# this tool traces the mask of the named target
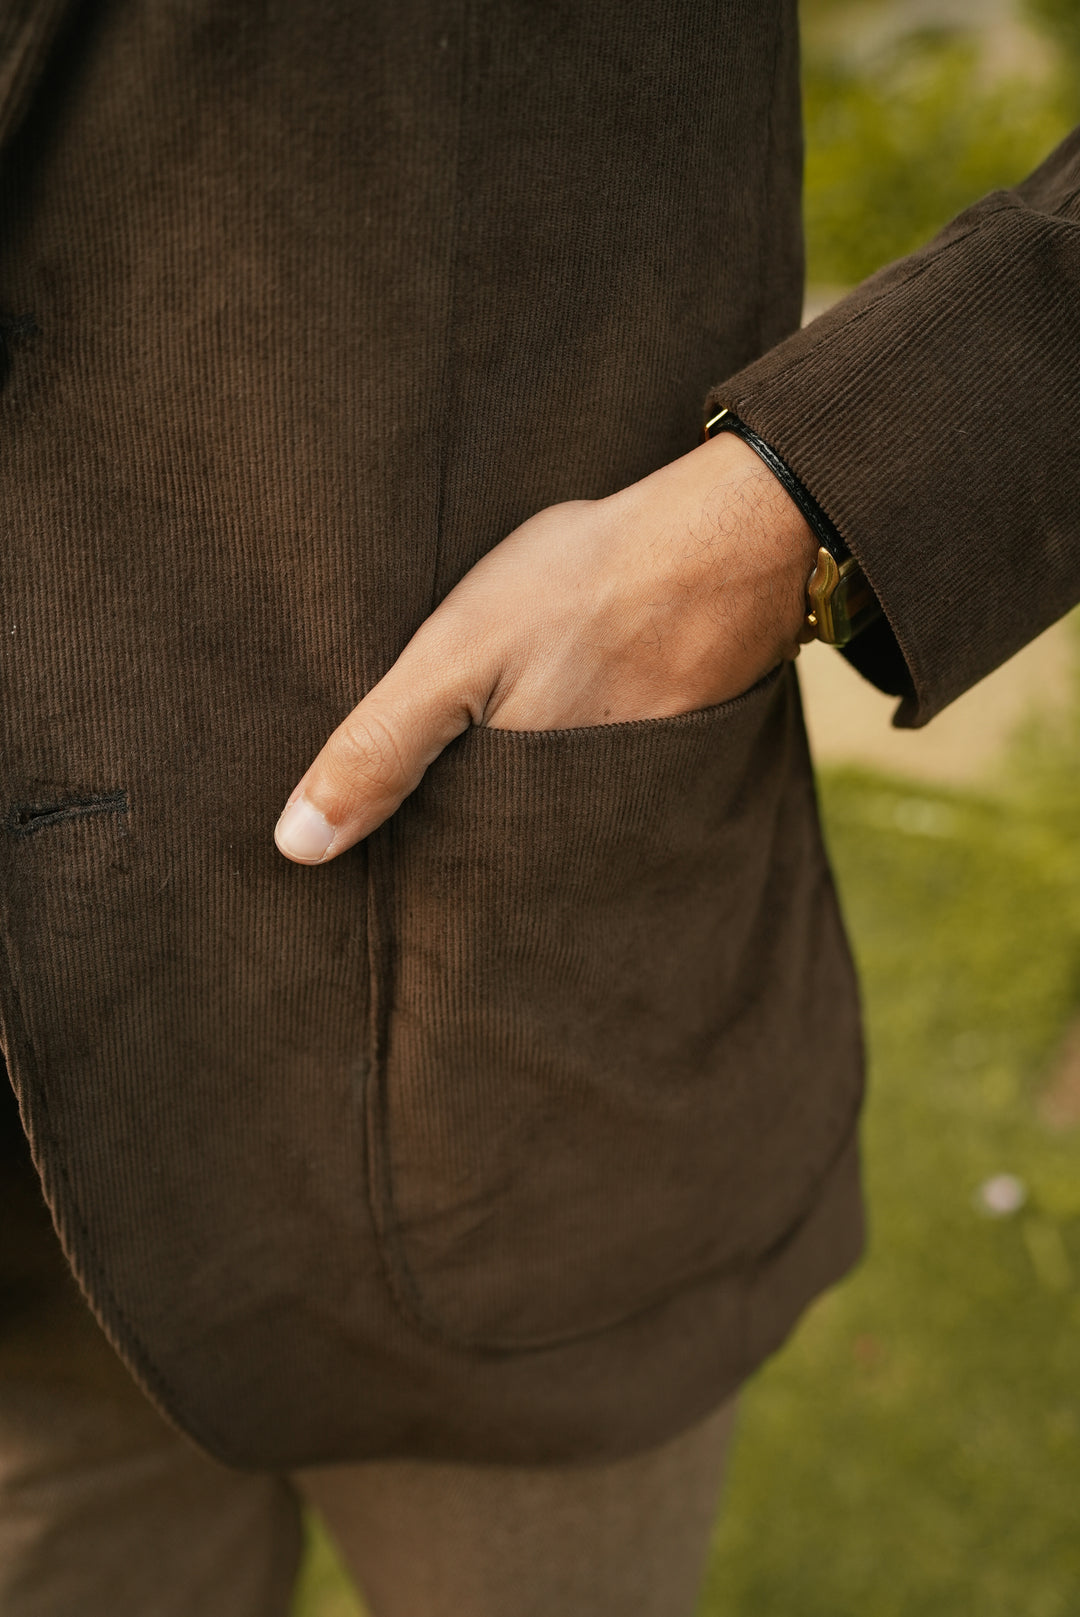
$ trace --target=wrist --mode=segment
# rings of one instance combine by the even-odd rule
[[[750,600],[745,610],[757,615],[762,638],[767,638],[777,658],[797,656],[800,640],[805,639],[807,584],[818,559],[819,541],[803,512],[781,482],[746,443],[729,431],[708,439],[687,459],[702,456],[702,467],[712,485],[710,518],[729,540],[722,545],[722,567],[728,580],[741,575]]]
[[[817,544],[814,569],[807,582],[807,599],[799,640],[803,642],[816,638],[835,646],[843,646],[881,615],[881,608],[859,563],[832,521],[780,454],[726,406],[707,422],[703,430],[703,443],[732,435],[746,445],[776,479],[805,518]]]

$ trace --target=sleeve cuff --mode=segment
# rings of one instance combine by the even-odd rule
[[[1080,594],[1080,551],[1076,512],[1080,504],[1080,297],[1080,225],[1033,210],[1012,194],[997,194],[965,213],[924,250],[871,278],[841,303],[713,391],[706,409],[732,408],[783,457],[827,514],[859,561],[886,617],[853,641],[845,654],[861,672],[901,701],[894,723],[919,726],[1069,609]]]

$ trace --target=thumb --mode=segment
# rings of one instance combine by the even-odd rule
[[[473,713],[483,709],[472,702],[461,680],[446,679],[450,660],[433,657],[414,642],[329,738],[291,796],[274,832],[278,851],[293,861],[310,865],[329,861],[375,830],[417,786],[430,762],[472,722]],[[433,668],[440,668],[442,683],[433,678]]]

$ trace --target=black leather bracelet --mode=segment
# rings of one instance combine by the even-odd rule
[[[703,442],[723,432],[732,432],[751,448],[779,481],[803,515],[819,543],[818,561],[807,587],[808,598],[804,638],[817,638],[837,647],[846,644],[879,616],[882,610],[861,569],[834,524],[780,455],[733,411],[726,407],[705,424]]]
[[[839,564],[852,554],[832,522],[780,455],[730,409],[724,409],[705,426],[705,437],[710,438],[722,431],[732,432],[753,449],[785,489],[799,508],[821,545],[831,553]]]

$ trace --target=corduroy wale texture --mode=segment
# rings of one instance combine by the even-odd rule
[[[712,392],[709,405],[730,404],[781,453],[825,508],[862,564],[885,609],[887,622],[852,644],[848,654],[856,666],[902,700],[898,724],[920,726],[1069,610],[1080,597],[1080,508],[1075,477],[1080,461],[1080,133],[1077,129],[1021,185],[990,196],[961,215],[922,250],[878,273],[830,311]]]
[[[2,553],[4,1047],[47,1199],[71,1263],[110,1338],[160,1407],[221,1459],[275,1468],[393,1454],[534,1462],[612,1457],[663,1440],[716,1406],[783,1338],[807,1302],[855,1261],[862,1237],[854,1127],[862,1078],[857,994],[818,828],[795,677],[785,668],[730,704],[673,719],[539,734],[471,731],[452,745],[389,825],[325,870],[289,866],[270,841],[285,796],[324,739],[462,573],[521,520],[550,502],[611,493],[694,445],[708,387],[742,369],[738,408],[793,461],[865,560],[903,645],[938,652],[848,520],[907,464],[890,441],[854,460],[846,417],[812,469],[756,357],[797,327],[801,290],[795,6],[413,0],[398,5],[238,0],[22,2],[5,23],[2,83],[14,86],[0,161],[0,297],[10,341],[3,400]],[[884,556],[910,542],[910,526],[872,537]],[[983,634],[986,594],[962,633]],[[882,402],[850,382],[871,420]],[[939,491],[917,482],[924,518]]]

